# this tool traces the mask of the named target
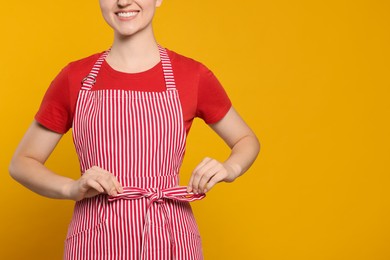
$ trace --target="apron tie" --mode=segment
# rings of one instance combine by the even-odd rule
[[[134,200],[144,198],[148,198],[149,202],[146,211],[145,222],[143,228],[142,234],[141,255],[141,260],[148,259],[148,253],[147,247],[153,239],[150,235],[151,233],[149,229],[151,221],[151,207],[154,202],[163,203],[165,199],[175,200],[180,201],[186,202],[190,202],[203,199],[207,195],[203,193],[201,194],[187,193],[187,187],[183,186],[175,186],[177,187],[165,188],[166,189],[151,188],[125,187],[123,188],[123,192],[114,196],[109,196],[107,201],[111,202],[122,199],[127,200]],[[172,229],[170,221],[168,217],[168,213],[164,207],[162,207],[163,213],[167,219],[168,232],[172,238]]]
[[[107,200],[111,202],[113,201],[123,199],[128,200],[132,200],[144,198],[148,198],[150,201],[150,203],[157,202],[163,202],[164,199],[168,199],[180,201],[190,202],[203,199],[207,194],[200,194],[188,193],[185,186],[175,186],[177,187],[165,188],[166,189],[150,188],[126,187],[123,188],[123,192],[114,196],[109,196]]]

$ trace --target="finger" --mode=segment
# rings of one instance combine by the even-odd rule
[[[189,182],[187,186],[187,192],[191,192],[193,191],[193,187],[191,186],[193,186],[194,176],[194,172],[196,172],[207,163],[212,159],[207,157],[205,158],[196,166],[191,175]]]
[[[102,169],[102,173],[106,174],[103,176],[107,177],[107,182],[109,186],[110,190],[108,193],[110,195],[117,195],[117,193],[122,193],[123,191],[122,185],[120,183],[116,177],[110,172],[103,170]]]
[[[191,186],[193,191],[196,193],[198,193],[201,187],[199,185],[200,182],[204,175],[204,174],[209,173],[209,175],[212,175],[214,173],[212,169],[217,166],[218,162],[215,160],[211,160],[209,161],[201,167],[196,170],[198,171],[194,171],[192,176],[193,176],[192,182]]]
[[[107,172],[107,173],[109,177],[108,183],[109,182],[111,182],[112,188],[111,192],[114,192],[115,194],[110,193],[110,195],[117,195],[117,193],[122,193],[123,191],[122,185],[120,183],[116,177],[117,176],[115,176],[111,173]]]
[[[83,185],[82,184],[83,192],[84,193],[85,193],[92,188],[93,189],[94,189],[100,193],[104,193],[105,192],[104,188],[100,183],[93,179],[87,179]]]
[[[118,185],[119,185],[115,177],[110,174],[107,174],[106,172],[106,174],[98,176],[98,177],[96,180],[103,188],[106,194],[113,196],[117,195],[118,191]]]
[[[227,174],[223,172],[220,172],[216,174],[207,182],[203,191],[205,193],[209,191],[218,183],[224,180],[225,179]]]
[[[122,193],[123,192],[123,188],[122,186],[115,176],[112,177],[115,179],[113,179],[116,190],[118,193]]]
[[[194,171],[193,169],[194,173],[196,171],[200,168],[204,166],[206,164],[213,160],[212,158],[206,157],[195,167]]]
[[[89,170],[91,170],[91,174],[96,175],[97,180],[101,185],[104,189],[107,194],[110,195],[117,195],[117,193],[119,193],[123,192],[123,190],[122,186],[114,175],[110,172],[99,167],[95,166],[94,166]]]
[[[211,168],[203,174],[199,180],[198,187],[198,191],[202,193],[203,193],[206,188],[207,183],[216,175],[222,170],[223,170],[223,167],[220,165],[215,165],[215,166]]]

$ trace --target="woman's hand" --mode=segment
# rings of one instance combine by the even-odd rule
[[[187,188],[187,192],[200,193],[205,193],[209,191],[216,184],[223,181],[226,182],[232,182],[240,175],[241,171],[240,167],[237,165],[234,166],[227,163],[222,163],[214,159],[206,157],[194,170],[190,179],[189,184]]]
[[[206,158],[196,167],[191,176],[187,190],[189,192],[200,193],[204,193],[208,191],[216,184],[222,181],[229,182],[233,181],[247,171],[258,155],[260,149],[260,145],[258,139],[250,128],[238,114],[233,107],[226,114],[219,122],[209,125],[225,142],[231,149],[231,152],[228,158],[222,163],[214,159]]]
[[[78,201],[87,198],[93,197],[99,194],[105,193],[111,196],[115,196],[119,193],[124,192],[121,185],[113,174],[96,166],[94,166],[89,169],[77,180],[68,183],[65,187],[66,190],[65,193],[68,194],[69,198]]]

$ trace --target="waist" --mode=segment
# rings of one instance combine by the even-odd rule
[[[123,192],[114,196],[109,196],[107,201],[123,200],[121,199],[130,200],[134,200],[144,198],[148,198],[152,202],[162,202],[166,199],[181,201],[190,202],[203,199],[207,195],[203,193],[201,194],[187,193],[187,187],[183,186],[174,186],[176,187],[162,188],[163,189],[157,188],[151,188],[129,187],[124,187]]]
[[[176,174],[169,175],[143,176],[136,176],[132,174],[125,175],[127,174],[114,173],[114,175],[122,185],[124,187],[134,187],[144,189],[148,189],[152,188],[159,189],[165,189],[170,187],[174,187],[178,186],[179,180],[179,176]]]

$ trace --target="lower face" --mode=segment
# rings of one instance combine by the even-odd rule
[[[152,31],[152,22],[155,12],[156,7],[160,6],[162,0],[99,0],[102,13],[105,20],[118,36],[126,37],[129,36],[133,36],[138,33],[142,31],[148,30]]]

